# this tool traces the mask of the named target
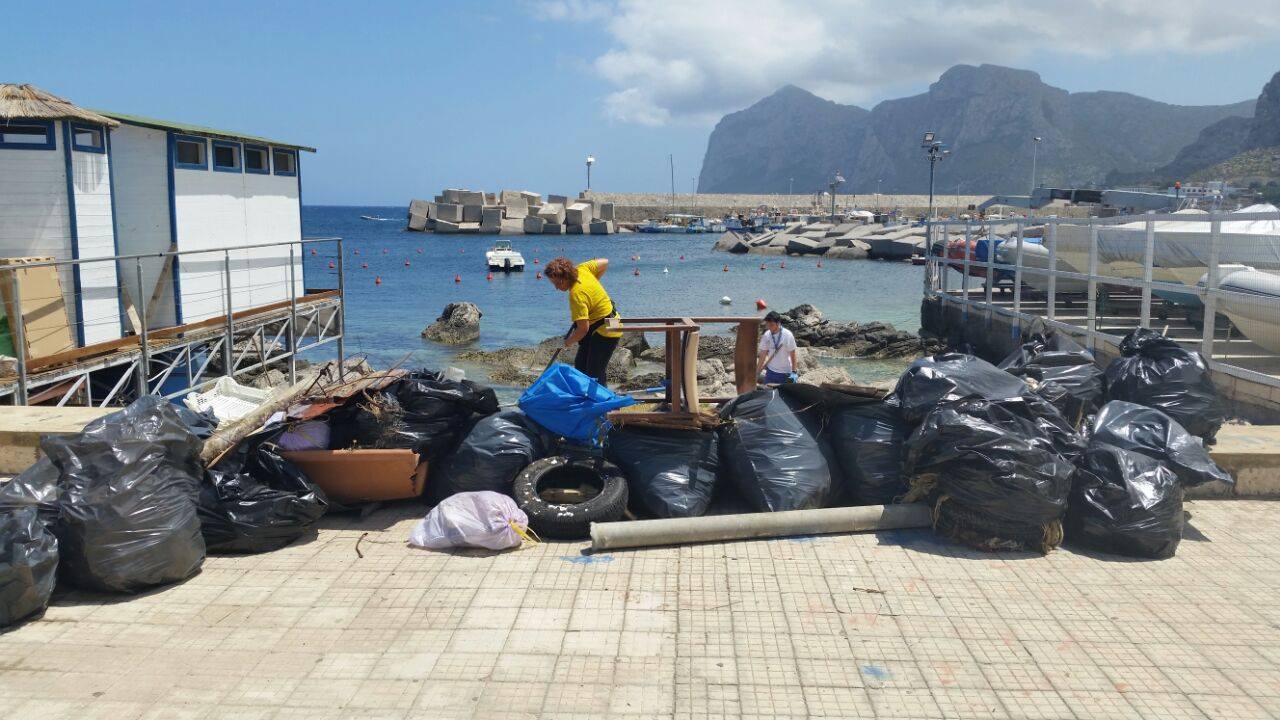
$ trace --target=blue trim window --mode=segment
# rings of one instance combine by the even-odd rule
[[[196,136],[173,135],[173,164],[175,168],[195,170],[208,170],[207,145],[205,138]]]
[[[297,176],[297,152],[291,149],[273,148],[273,162],[276,176]]]
[[[101,126],[77,123],[71,123],[72,150],[105,154],[106,148],[105,129]]]
[[[53,121],[11,119],[0,122],[0,149],[46,150],[54,150],[56,146]]]
[[[219,172],[242,173],[242,147],[240,143],[220,140],[212,140],[213,170]]]
[[[244,144],[243,149],[244,172],[254,174],[270,174],[271,170],[270,163],[270,153],[267,147],[254,145]]]

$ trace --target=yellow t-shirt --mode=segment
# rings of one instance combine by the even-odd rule
[[[600,274],[595,261],[591,260],[578,265],[578,279],[568,292],[569,307],[572,321],[585,320],[592,323],[609,316],[614,309],[611,299],[598,279]],[[601,336],[612,338],[621,337],[621,332],[611,332],[603,325],[595,331]]]

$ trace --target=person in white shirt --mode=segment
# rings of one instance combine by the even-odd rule
[[[764,367],[764,382],[772,384],[788,383],[795,381],[796,353],[797,346],[793,333],[781,325],[781,316],[775,311],[770,311],[764,319],[767,330],[760,339],[758,347],[759,356],[758,365]]]

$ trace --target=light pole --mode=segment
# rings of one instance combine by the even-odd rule
[[[877,210],[881,211],[883,210],[881,196],[881,185],[884,179],[878,179],[877,182],[876,200]]]
[[[834,223],[836,216],[836,191],[839,186],[845,182],[845,181],[838,169],[830,182],[829,186],[831,197],[831,222]]]
[[[1036,187],[1037,174],[1036,171],[1036,163],[1038,151],[1038,146],[1042,140],[1042,138],[1038,136],[1033,138],[1033,155],[1031,167],[1031,188],[1029,195],[1033,195]]]
[[[788,202],[788,206],[794,205],[793,198],[793,189],[794,179],[792,176],[789,180]]]
[[[929,195],[927,219],[933,220],[935,164],[949,155],[951,151],[942,143],[935,139],[936,133],[931,131],[923,133],[922,146],[925,150],[930,164]]]
[[[586,172],[587,182],[586,188],[589,193],[591,187],[591,168],[595,161],[594,155],[588,155],[586,158]]]

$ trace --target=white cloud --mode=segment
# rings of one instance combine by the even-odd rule
[[[1142,0],[1078,0],[1066,3],[1032,0],[752,0],[550,0],[532,3],[536,17],[549,21],[603,24],[612,46],[592,62],[593,71],[616,88],[605,101],[606,114],[618,120],[648,124],[688,121],[706,122],[752,102],[790,82],[843,102],[866,102],[887,88],[930,81],[956,63],[1017,64],[1045,51],[1091,58],[1119,57],[1142,62],[1141,56],[1213,53],[1280,36],[1280,14],[1274,13],[1274,0],[1164,0],[1157,4]]]

